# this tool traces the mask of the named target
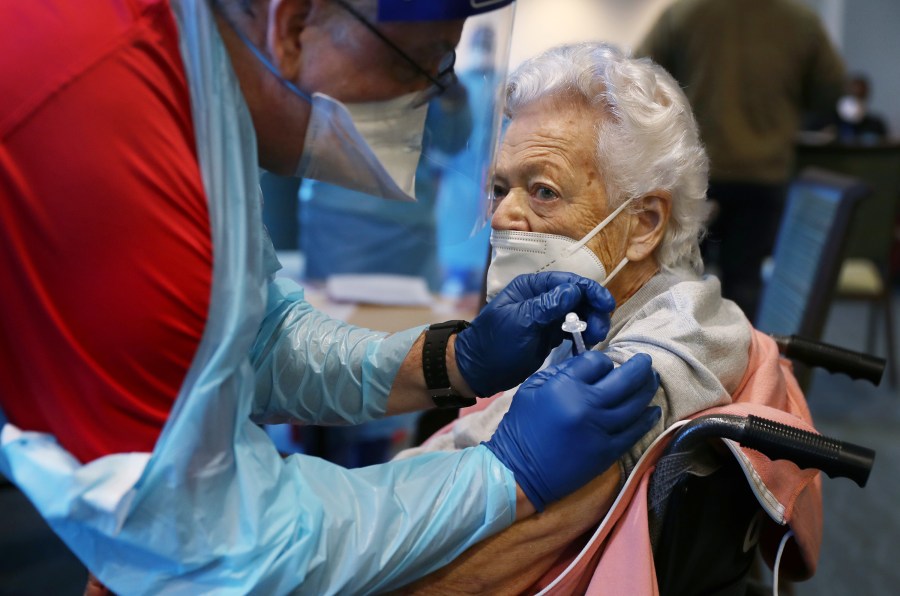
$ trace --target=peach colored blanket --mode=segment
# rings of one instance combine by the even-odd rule
[[[655,442],[640,460],[614,504],[587,544],[579,551],[573,550],[563,557],[529,592],[551,594],[609,594],[658,595],[648,523],[647,490],[650,475],[676,427],[672,427]],[[748,449],[736,448],[735,453],[746,469],[751,467],[759,478],[754,489],[765,500],[770,517],[763,532],[761,547],[764,556],[771,565],[778,542],[788,526],[795,532],[795,540],[789,542],[782,567],[785,577],[804,580],[815,572],[822,535],[821,478],[816,470],[802,470],[789,461],[771,461],[759,453]],[[755,415],[814,432],[808,407],[793,374],[790,362],[780,357],[775,341],[754,329],[748,367],[731,405],[708,409],[695,415],[720,414]],[[483,408],[485,403],[463,411],[464,415]]]

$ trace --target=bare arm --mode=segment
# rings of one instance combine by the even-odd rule
[[[434,408],[434,406],[426,387],[422,365],[422,354],[424,339],[424,333],[418,337],[400,366],[388,397],[386,415],[391,415]],[[455,349],[456,334],[449,337],[446,353],[446,365],[449,379],[454,390],[465,397],[474,397],[474,393],[460,374],[456,364]]]
[[[614,465],[583,488],[564,499],[547,507],[544,512],[517,523],[506,530],[472,547],[449,565],[396,592],[398,594],[448,594],[519,593],[528,588],[546,572],[570,543],[600,522],[614,501],[620,482],[619,466]]]

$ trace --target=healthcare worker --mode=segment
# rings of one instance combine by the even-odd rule
[[[383,141],[367,145],[341,102],[368,102],[371,111],[405,96],[412,111],[452,75],[438,68],[475,2],[424,0],[153,0],[36,0],[2,4],[0,51],[0,208],[5,232],[0,239],[0,406],[8,421],[0,430],[0,471],[24,492],[59,536],[105,585],[119,593],[373,593],[397,587],[445,564],[472,544],[574,490],[611,464],[654,423],[659,412],[646,407],[658,384],[647,357],[636,357],[615,370],[601,353],[584,354],[527,381],[489,445],[350,471],[310,456],[281,458],[258,423],[285,420],[320,424],[353,423],[433,405],[465,403],[523,382],[562,337],[559,325],[569,309],[589,320],[588,342],[605,336],[613,304],[605,289],[573,274],[520,276],[474,320],[389,335],[349,326],[311,309],[299,287],[271,277],[277,265],[261,224],[257,168],[307,175],[379,196],[404,199],[412,185],[401,162],[416,134],[395,139],[395,129],[368,132]],[[480,4],[510,13],[507,1]]]

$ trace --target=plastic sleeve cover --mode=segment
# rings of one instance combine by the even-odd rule
[[[277,279],[269,285],[266,315],[251,352],[251,359],[256,372],[256,390],[251,415],[254,421],[272,423],[289,421],[329,425],[342,424],[356,424],[383,417],[387,407],[387,398],[398,370],[411,347],[424,328],[420,327],[393,334],[384,333],[353,326],[319,312],[303,299],[303,289],[289,279]]]
[[[318,458],[297,455],[282,459],[262,429],[245,419],[219,439],[196,431],[198,420],[187,414],[182,430],[148,462],[149,454],[121,454],[104,457],[82,467],[48,435],[22,432],[8,424],[3,428],[0,451],[0,469],[22,488],[51,526],[111,591],[133,594],[195,594],[213,590],[218,594],[371,594],[395,589],[442,567],[477,542],[511,525],[515,515],[515,483],[511,473],[483,445],[456,452],[437,453],[350,471]],[[187,433],[200,443],[184,458]],[[234,441],[232,448],[223,453],[214,445]]]

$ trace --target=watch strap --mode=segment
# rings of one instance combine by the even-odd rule
[[[453,320],[431,325],[425,332],[422,357],[423,372],[429,393],[436,406],[440,408],[462,407],[473,406],[476,402],[475,398],[467,398],[459,394],[452,388],[447,371],[446,360],[446,354],[447,346],[450,336],[463,330],[469,326],[468,321],[458,320]]]

